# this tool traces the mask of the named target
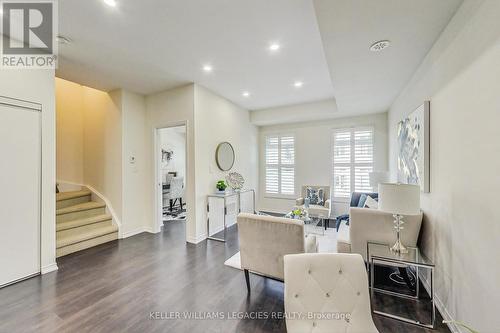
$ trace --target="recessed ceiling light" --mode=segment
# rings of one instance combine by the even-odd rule
[[[117,3],[116,0],[104,0],[104,3],[108,5],[108,6],[115,7],[116,7]]]
[[[303,82],[301,81],[297,81],[293,83],[294,87],[299,88],[303,86]]]
[[[58,35],[56,38],[57,42],[62,45],[69,44],[72,42],[71,39],[62,35]]]
[[[271,43],[269,47],[269,50],[273,52],[278,51],[280,49],[281,45],[277,43]]]
[[[203,71],[207,72],[211,72],[213,71],[213,67],[210,65],[204,65],[202,69],[203,69]]]
[[[391,42],[388,40],[382,40],[374,43],[370,46],[370,50],[373,52],[378,52],[383,50],[391,45]]]
[[[249,97],[250,95],[251,94],[247,91],[244,91],[242,94],[243,97]]]

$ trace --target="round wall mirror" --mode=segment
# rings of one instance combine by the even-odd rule
[[[229,142],[223,142],[218,145],[218,146],[216,150],[216,162],[219,169],[223,171],[228,171],[233,167],[235,159],[235,155],[234,150],[232,146]]]

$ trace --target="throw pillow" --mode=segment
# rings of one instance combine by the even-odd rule
[[[309,198],[311,206],[312,205],[319,205],[323,206],[324,204],[324,191],[322,188],[314,189],[310,187],[309,186],[306,190],[306,197]]]
[[[358,206],[356,207],[361,208],[363,208],[365,204],[367,197],[367,195],[365,194],[361,194],[358,202]]]
[[[364,207],[374,209],[378,209],[378,202],[374,199],[372,197],[368,196],[366,199]]]

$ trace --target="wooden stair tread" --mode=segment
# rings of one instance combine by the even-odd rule
[[[79,204],[64,208],[58,209],[56,211],[56,215],[60,215],[70,213],[88,210],[98,208],[103,208],[107,206],[103,203],[101,203],[90,201],[92,202],[87,202]]]
[[[56,226],[56,229],[58,232],[61,231],[86,225],[92,224],[109,220],[112,220],[112,216],[108,214],[100,214],[102,215],[97,215],[95,216],[78,219],[73,220],[64,222],[58,222]]]
[[[56,194],[56,201],[60,201],[72,199],[81,197],[91,195],[91,192],[88,190],[79,190],[81,191],[77,191],[61,192]]]
[[[84,241],[77,243],[72,244],[56,249],[56,256],[57,258],[76,252],[96,246],[109,242],[116,240],[118,240],[118,232],[112,233],[97,237]]]
[[[108,226],[88,226],[82,227],[88,229],[84,231],[75,232],[71,229],[58,232],[57,237],[57,248],[61,248],[67,246],[95,238],[109,234],[114,233],[118,231],[118,226],[111,224]]]

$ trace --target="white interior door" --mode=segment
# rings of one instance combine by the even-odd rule
[[[41,184],[41,109],[36,110],[25,106],[31,103],[13,101],[0,97],[0,243],[0,286],[31,276],[40,272],[40,204],[41,196],[40,192]]]

